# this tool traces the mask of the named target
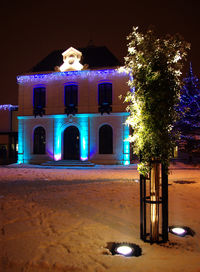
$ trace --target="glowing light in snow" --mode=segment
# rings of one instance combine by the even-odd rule
[[[142,255],[142,250],[139,245],[138,245],[131,243],[108,243],[107,247],[113,255],[123,255],[125,257],[138,257]]]
[[[193,236],[195,235],[195,231],[190,228],[191,227],[184,226],[180,227],[182,226],[169,226],[169,232],[173,234],[181,237],[185,237],[187,235]]]
[[[123,246],[119,246],[116,250],[117,252],[118,253],[122,255],[130,255],[133,251],[133,249],[129,246],[121,245]]]
[[[174,227],[174,229],[173,227],[171,231],[176,234],[179,235],[183,235],[187,232],[186,231],[184,228],[178,227]]]

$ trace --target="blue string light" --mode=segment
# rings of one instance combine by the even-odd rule
[[[104,69],[102,70],[84,70],[76,71],[58,72],[54,72],[37,74],[21,75],[17,76],[17,80],[18,84],[23,84],[33,82],[49,82],[59,80],[67,77],[71,79],[75,78],[76,80],[77,78],[78,77],[83,78],[87,78],[90,80],[98,76],[103,75],[106,80],[106,76],[115,75],[122,76],[127,75],[126,72],[119,72],[119,70],[117,69]]]
[[[8,111],[13,110],[17,110],[18,108],[18,106],[9,104],[4,104],[0,105],[0,110],[10,110]]]

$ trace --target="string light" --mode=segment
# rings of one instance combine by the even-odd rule
[[[18,106],[9,104],[4,104],[0,105],[0,110],[10,110],[8,111],[13,110],[17,110],[18,108]]]
[[[43,82],[47,83],[53,81],[61,80],[66,78],[71,80],[79,78],[87,78],[91,81],[94,77],[103,76],[105,80],[109,76],[114,76],[112,75],[122,76],[127,75],[125,72],[121,73],[116,69],[104,69],[102,70],[85,70],[75,71],[57,72],[41,73],[36,74],[22,75],[17,76],[17,80],[18,84],[23,84],[32,82],[36,83],[37,82],[43,83]]]

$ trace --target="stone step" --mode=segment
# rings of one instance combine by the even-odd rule
[[[88,161],[72,160],[60,160],[58,161],[48,161],[41,164],[43,166],[61,166],[66,167],[64,166],[77,167],[91,167],[95,166],[95,164]]]

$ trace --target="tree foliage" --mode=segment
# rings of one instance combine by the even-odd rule
[[[128,83],[130,90],[124,100],[130,104],[127,109],[130,113],[127,123],[133,128],[133,134],[129,137],[134,146],[134,152],[143,158],[138,168],[139,172],[145,175],[150,171],[150,163],[152,159],[158,159],[167,166],[168,165],[174,141],[173,123],[177,118],[177,113],[174,106],[179,102],[181,80],[180,79],[183,62],[186,57],[189,44],[178,34],[173,36],[167,35],[163,38],[159,38],[153,29],[149,29],[145,34],[140,33],[134,26],[132,33],[128,37],[128,54],[125,58],[125,67],[130,75],[130,79]]]

